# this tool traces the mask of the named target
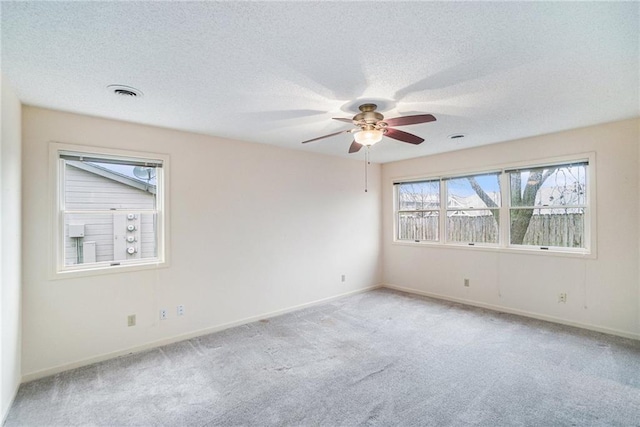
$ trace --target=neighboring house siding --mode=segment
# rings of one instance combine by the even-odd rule
[[[157,256],[157,253],[155,245],[156,240],[155,237],[156,233],[155,228],[156,221],[154,219],[153,214],[145,214],[141,216],[141,240],[140,244],[141,252],[141,258],[152,258]]]
[[[65,197],[66,210],[107,209],[125,209],[122,214],[135,213],[140,219],[139,224],[140,234],[139,241],[135,243],[142,259],[156,256],[153,213],[141,215],[139,209],[154,209],[155,196],[150,193],[67,164],[65,171],[66,192]],[[114,252],[114,221],[113,214],[107,213],[94,213],[90,214],[69,214],[65,221],[65,265],[77,264],[77,243],[96,242],[96,262],[112,261],[119,258]],[[69,229],[68,224],[84,224],[85,237],[77,239],[69,237]]]
[[[155,197],[149,193],[109,179],[77,168],[68,164],[65,171],[66,191],[66,198],[65,202],[67,210],[80,209],[108,209],[113,208],[120,209],[124,208],[131,209],[153,209]]]

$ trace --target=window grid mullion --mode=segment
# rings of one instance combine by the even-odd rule
[[[441,206],[442,214],[441,212],[440,222],[442,229],[442,239],[441,241],[445,244],[449,244],[449,228],[447,218],[448,194],[448,179],[442,179],[441,182]]]
[[[76,209],[68,210],[61,211],[65,214],[105,214],[137,212],[144,213],[157,213],[160,211],[156,209],[140,209],[132,208],[130,209],[117,209],[119,210],[111,209],[106,209],[84,210],[78,210]]]
[[[400,210],[396,212],[400,214],[405,213],[414,213],[433,212],[439,212],[439,209],[422,209],[418,210]]]
[[[448,211],[485,211],[498,210],[501,208],[499,207],[493,207],[473,208],[467,208],[457,207],[453,208],[451,207],[446,209]]]
[[[510,213],[509,208],[511,204],[510,195],[510,184],[509,175],[506,173],[501,173],[500,178],[500,182],[501,204],[499,212],[500,223],[499,226],[499,246],[503,248],[508,246],[510,239],[509,232],[510,234],[509,217]]]
[[[583,208],[581,209],[585,209],[589,206],[582,204],[578,205],[545,205],[523,206],[510,206],[509,209],[512,210],[517,210],[538,209],[578,209]]]

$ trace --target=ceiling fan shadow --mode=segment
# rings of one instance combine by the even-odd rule
[[[367,86],[367,81],[360,67],[350,67],[343,64],[336,64],[329,69],[324,69],[320,65],[318,68],[312,67],[300,67],[297,70],[327,90],[333,99],[338,100],[347,100],[359,98],[364,94]],[[333,79],[337,75],[342,77],[339,79]]]
[[[364,94],[368,84],[360,59],[349,51],[345,51],[336,58],[337,53],[332,48],[327,47],[327,52],[318,52],[312,59],[305,55],[292,55],[280,61],[280,65],[296,73],[282,73],[293,83],[312,91],[325,98],[344,101],[358,98]],[[334,57],[332,61],[326,61],[328,57]]]
[[[297,110],[282,110],[260,111],[242,113],[245,117],[251,120],[259,120],[278,121],[291,120],[318,115],[327,114],[328,111],[308,109],[301,109]]]
[[[442,122],[453,119],[458,120],[469,120],[474,121],[474,117],[475,117],[486,112],[486,108],[468,106],[452,105],[443,103],[425,102],[417,102],[415,103],[404,103],[406,109],[397,109],[400,115],[424,114],[426,112],[430,113],[436,116],[438,121]]]
[[[432,109],[432,113],[437,116],[437,121],[442,121],[446,119],[453,119],[451,118],[460,119],[462,118],[467,119],[467,117],[463,115],[449,114],[442,113],[439,109]],[[400,113],[402,116],[409,115],[424,114],[424,110],[413,111],[412,109],[408,111],[403,111]]]
[[[395,100],[400,101],[411,94],[425,91],[442,89],[454,86],[463,83],[475,80],[510,69],[523,65],[520,63],[511,62],[507,59],[490,57],[491,58],[481,58],[463,62],[435,73],[420,80],[397,91],[394,95]]]

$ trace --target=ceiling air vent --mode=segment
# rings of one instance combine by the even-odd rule
[[[143,96],[143,93],[139,90],[135,88],[127,86],[121,85],[110,85],[106,88],[112,92],[116,95],[126,97],[139,98]]]

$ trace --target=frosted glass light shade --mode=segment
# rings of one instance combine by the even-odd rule
[[[354,138],[356,142],[362,145],[370,146],[382,140],[383,132],[380,130],[364,130],[358,132],[354,134]]]

